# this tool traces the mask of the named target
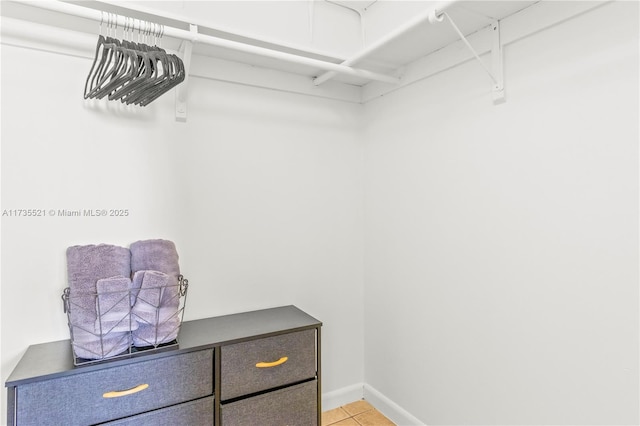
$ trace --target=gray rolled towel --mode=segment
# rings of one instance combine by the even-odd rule
[[[129,351],[132,344],[131,332],[113,332],[106,335],[101,335],[97,333],[91,332],[76,326],[72,326],[72,345],[75,357],[90,360],[97,360],[112,357]]]
[[[180,311],[162,308],[158,310],[158,320],[157,325],[140,322],[138,329],[132,332],[133,344],[137,347],[157,346],[165,343],[169,343],[176,339],[180,328]]]
[[[69,314],[70,326],[79,328],[78,335],[82,334],[82,341],[92,340],[91,334],[85,336],[82,330],[94,330],[97,317],[96,305],[97,301],[96,284],[97,280],[117,276],[122,276],[126,277],[131,275],[131,255],[128,248],[105,244],[98,245],[80,245],[69,247],[66,252],[67,262],[67,271],[69,286]],[[99,336],[92,339],[99,341]]]
[[[130,245],[132,270],[134,274],[133,283],[134,291],[143,302],[136,301],[133,307],[133,312],[139,323],[138,329],[132,332],[134,346],[139,347],[157,346],[161,344],[170,342],[176,339],[180,325],[180,290],[178,278],[180,274],[179,258],[175,245],[172,241],[160,239],[138,241]],[[160,301],[159,305],[155,305],[155,297],[159,297]],[[160,287],[160,294],[153,291]],[[143,296],[146,287],[148,294]]]
[[[180,274],[179,261],[179,257],[175,245],[172,241],[160,239],[154,239],[150,240],[143,240],[135,242],[130,245],[131,257],[131,270],[135,273],[136,271],[151,270],[162,272],[175,278],[176,282]]]
[[[138,271],[156,271],[161,272],[171,277],[164,290],[162,296],[161,306],[170,306],[178,310],[179,302],[179,285],[178,276],[180,275],[179,258],[175,245],[172,241],[161,239],[151,239],[134,242],[130,245],[131,257],[131,268],[134,274]]]
[[[134,274],[134,283],[141,283],[136,302],[132,308],[132,316],[138,324],[138,328],[133,331],[133,344],[137,347],[157,346],[175,340],[179,330],[181,319],[181,312],[179,308],[179,292],[175,289],[176,285],[171,283],[173,277],[158,271],[139,271]]]
[[[131,316],[131,305],[130,301],[131,283],[131,279],[127,277],[110,277],[112,278],[99,279],[96,284],[96,291],[97,295],[96,304],[97,318],[95,322],[95,331],[105,336],[110,333],[119,332],[127,332],[138,327],[138,323]]]
[[[163,296],[166,288],[172,280],[170,276],[158,271],[136,271],[134,275],[133,286],[137,296],[134,304],[132,307],[132,313],[137,321],[148,324],[153,325],[157,324],[159,310],[162,305]]]

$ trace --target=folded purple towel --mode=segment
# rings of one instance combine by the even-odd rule
[[[176,339],[180,328],[180,312],[172,309],[160,309],[158,312],[158,325],[148,324],[140,322],[138,329],[132,332],[133,344],[137,347],[157,346],[166,343],[168,343]]]
[[[118,332],[126,332],[137,328],[137,322],[131,316],[131,302],[130,304],[131,279],[127,277],[112,277],[98,280],[96,284],[97,298],[96,302],[97,318],[95,322],[95,330],[104,336],[109,333]]]
[[[131,298],[131,307],[135,304],[139,291],[140,290],[145,271],[136,271],[134,272],[133,273],[132,279]]]
[[[100,345],[100,338],[87,332],[94,329],[97,316],[97,299],[96,286],[97,280],[117,276],[131,276],[131,255],[128,248],[105,244],[99,245],[73,246],[68,248],[66,252],[67,258],[67,272],[69,284],[69,319],[73,334],[81,336],[84,346],[95,344]],[[98,351],[89,350],[89,354],[96,352],[102,354],[104,350]],[[113,349],[118,349],[116,344]]]
[[[130,245],[131,257],[131,269],[133,272],[145,270],[153,270],[162,272],[173,277],[177,284],[177,278],[180,274],[179,261],[179,257],[175,245],[172,241],[159,239],[145,240],[135,242]]]
[[[131,254],[128,248],[105,244],[99,245],[73,246],[68,248],[66,253],[67,257],[67,271],[70,289],[80,291],[95,291],[95,285],[98,279],[120,276],[131,276]]]
[[[103,337],[97,333],[90,332],[77,326],[71,326],[73,351],[76,357],[91,360],[103,359],[118,355],[129,351],[132,343],[131,333],[127,332],[113,332]]]
[[[134,274],[133,284],[135,293],[147,303],[138,306],[138,311],[145,319],[149,318],[151,306],[166,308],[175,312],[179,309],[180,301],[180,288],[178,278],[180,274],[179,258],[175,245],[172,241],[160,239],[144,240],[135,242],[130,245],[132,270]],[[141,283],[148,279],[153,279],[146,285],[148,289],[146,295],[142,296],[144,285]],[[155,286],[160,288],[159,303],[154,303],[158,294],[152,290]],[[141,279],[139,272],[144,271],[144,275]],[[151,275],[153,270],[163,275],[155,274]],[[139,303],[135,302],[134,308]],[[141,288],[138,294],[137,288]]]
[[[149,324],[157,324],[157,319],[158,311],[162,305],[163,295],[167,287],[172,280],[170,276],[158,271],[137,271],[134,275],[133,284],[135,287],[137,295],[135,303],[132,307],[132,312],[136,320],[142,320]]]
[[[140,282],[140,288],[136,302],[132,308],[132,316],[139,325],[137,329],[133,331],[133,344],[137,347],[157,346],[175,340],[179,330],[181,319],[181,311],[179,307],[180,302],[178,284],[168,284],[173,282],[173,277],[158,271],[138,271],[134,276],[134,283]]]

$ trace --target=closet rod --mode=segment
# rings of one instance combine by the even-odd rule
[[[417,15],[405,23],[367,47],[363,49],[355,55],[341,63],[341,65],[350,66],[361,61],[372,54],[379,49],[390,43],[406,33],[428,21],[432,23],[441,21],[441,14],[452,5],[461,0],[446,0],[439,2],[434,6]],[[328,71],[315,78],[313,83],[317,86],[327,81],[337,74],[333,71]]]
[[[401,79],[391,76],[362,69],[353,68],[346,65],[333,63],[261,47],[224,39],[199,33],[195,33],[177,28],[165,26],[163,35],[173,38],[220,47],[242,52],[312,67],[341,74],[388,83],[399,84]],[[104,21],[104,12],[97,10],[58,1],[42,1],[40,2],[26,2],[22,4],[79,17],[99,22]],[[124,27],[126,18],[117,14],[117,25]],[[139,20],[134,29],[138,30]],[[127,19],[126,25],[132,25]]]

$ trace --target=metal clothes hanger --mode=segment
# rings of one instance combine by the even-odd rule
[[[157,46],[157,40],[162,34],[162,26],[154,28],[152,33],[156,39],[154,46],[150,46],[151,67],[152,71],[144,83],[137,87],[136,91],[130,94],[124,102],[128,104],[134,104],[141,105],[141,100],[147,97],[149,93],[153,91],[155,87],[162,84],[168,77],[167,70],[168,72],[169,63],[166,51]]]
[[[170,68],[169,77],[164,84],[158,86],[155,91],[149,94],[145,99],[140,102],[140,105],[145,106],[153,101],[185,80],[185,74],[186,76],[184,65],[181,59],[175,55],[172,54],[168,56],[170,63]]]
[[[152,65],[154,71],[152,76],[142,90],[138,91],[136,95],[129,99],[128,102],[140,105],[140,100],[147,96],[149,92],[154,90],[155,87],[163,82],[167,77],[167,55],[166,51],[158,46],[158,41],[162,34],[162,26],[160,26],[154,30],[154,52]]]
[[[103,53],[96,72],[91,82],[91,89],[87,96],[93,98],[104,96],[101,89],[109,82],[111,77],[115,74],[122,65],[122,53],[120,49],[120,41],[108,34],[105,40]],[[117,29],[117,17],[114,17],[112,22],[112,15],[108,13],[108,21],[107,32],[111,31],[115,32]]]
[[[173,54],[167,54],[165,58],[166,73],[166,77],[156,85],[154,87],[152,91],[143,99],[139,100],[140,105],[145,106],[183,81],[185,77],[185,69],[182,60],[177,56]]]
[[[138,90],[146,84],[153,72],[153,48],[143,43],[135,43],[136,56],[133,67],[132,67],[129,81],[109,96],[110,101],[120,99],[123,103],[134,92]],[[147,32],[145,29],[145,36]]]
[[[94,55],[94,59],[91,66],[89,73],[85,82],[84,91],[84,98],[87,100],[89,92],[89,83],[96,68],[96,65],[98,61],[98,57],[103,55],[105,47],[104,45],[106,40],[102,34],[102,27],[104,19],[104,12],[101,12],[100,31]]]
[[[133,35],[136,25],[136,19],[125,17],[121,41],[117,39],[118,15],[107,13],[106,36],[102,35],[105,14],[101,15],[100,31],[93,62],[85,83],[84,97],[101,99],[107,95],[109,100],[119,100],[124,103],[145,106],[152,102],[185,79],[185,69],[182,60],[174,54],[169,54],[157,44],[164,34],[164,26],[144,21],[139,21],[138,30],[138,42],[133,42]],[[147,42],[141,42],[141,38]]]
[[[140,45],[131,41],[126,40],[128,30],[132,29],[128,20],[125,20],[125,26],[123,34],[123,39],[121,43],[121,49],[125,57],[125,62],[116,75],[115,74],[109,84],[104,88],[104,92],[108,93],[110,101],[118,98],[136,79],[139,76],[143,58],[146,53],[142,50]]]
[[[132,49],[127,48],[126,44],[114,38],[114,54],[117,56],[115,62],[109,72],[105,73],[98,85],[100,88],[93,93],[94,97],[100,99],[110,93],[114,90],[127,79],[126,75],[131,65],[131,62],[136,54]],[[114,31],[117,31],[117,23]]]
[[[100,76],[106,63],[108,63],[112,54],[113,43],[109,35],[109,31],[111,26],[111,15],[107,13],[107,36],[102,35],[104,21],[104,12],[101,12],[100,32],[99,35],[93,62],[85,83],[84,98],[94,97],[90,95],[95,89]]]

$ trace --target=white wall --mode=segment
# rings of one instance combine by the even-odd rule
[[[638,299],[638,137],[638,4],[632,1],[606,5],[505,47],[506,105],[491,106],[488,80],[477,63],[471,61],[366,105],[365,195],[365,382],[426,424],[638,424]]]
[[[30,344],[69,338],[60,297],[66,282],[65,248],[73,244],[104,243],[125,245],[143,238],[167,238],[176,242],[183,272],[190,281],[185,317],[191,319],[281,305],[294,304],[323,321],[323,390],[327,392],[362,381],[363,352],[362,259],[362,146],[358,136],[360,108],[356,105],[220,83],[199,78],[190,79],[188,123],[176,123],[174,116],[173,92],[143,110],[112,102],[82,100],[83,84],[91,63],[86,59],[2,45],[2,209],[128,209],[129,217],[2,217],[2,383]],[[2,423],[6,418],[6,391],[2,392]]]
[[[191,281],[186,313],[187,319],[293,303],[323,321],[323,392],[329,393],[356,388],[363,382],[427,424],[638,423],[638,4],[626,2],[607,5],[505,47],[507,104],[491,106],[489,85],[479,65],[472,61],[361,106],[193,78],[190,82],[189,122],[175,123],[172,93],[143,110],[102,102],[82,102],[81,95],[89,60],[2,45],[2,209],[128,208],[127,218],[2,218],[1,363],[3,382],[29,344],[69,338],[59,296],[66,282],[64,251],[67,245],[102,242],[126,245],[140,238],[164,237],[176,241],[184,273]],[[1,423],[6,418],[6,392],[2,393]]]

